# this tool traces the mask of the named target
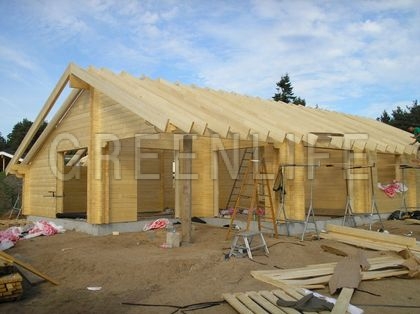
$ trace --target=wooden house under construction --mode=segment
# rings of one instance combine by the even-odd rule
[[[273,203],[276,211],[282,206],[289,219],[303,220],[310,203],[318,214],[335,216],[344,214],[346,202],[350,201],[354,213],[369,213],[374,197],[380,212],[387,213],[401,207],[402,201],[409,207],[416,207],[419,199],[417,168],[405,167],[414,157],[418,147],[409,144],[412,140],[409,133],[371,119],[320,109],[293,105],[216,90],[168,82],[162,79],[136,78],[125,72],[116,74],[106,69],[89,68],[83,69],[71,63],[59,80],[7,168],[8,172],[23,178],[23,213],[27,215],[53,218],[62,213],[85,213],[89,224],[107,224],[137,221],[142,214],[172,209],[178,218],[187,207],[193,217],[215,217],[228,204],[244,152],[252,148],[253,160],[264,160]],[[378,188],[378,184],[388,185],[395,180],[404,183],[408,189],[391,198]],[[55,113],[35,144],[27,151],[30,142],[39,127],[53,109]],[[71,89],[64,101],[57,102],[65,89]]]

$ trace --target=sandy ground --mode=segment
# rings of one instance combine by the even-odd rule
[[[166,231],[161,230],[104,236],[93,236],[68,230],[64,234],[19,241],[15,247],[5,252],[31,265],[59,282],[57,286],[45,281],[32,286],[25,282],[23,297],[18,301],[0,304],[0,313],[173,313],[175,308],[137,306],[121,304],[126,302],[164,305],[170,304],[182,306],[195,303],[222,300],[221,293],[267,290],[273,290],[275,287],[252,278],[249,271],[280,268],[292,268],[312,264],[337,261],[343,258],[321,250],[321,244],[337,243],[326,240],[307,240],[300,242],[297,238],[281,236],[277,239],[265,236],[271,253],[267,257],[261,252],[254,252],[254,261],[244,257],[233,257],[226,260],[224,255],[229,251],[230,241],[225,241],[226,229],[197,223],[193,223],[193,243],[171,249],[159,247],[166,240]],[[403,279],[395,277],[373,281],[363,281],[358,288],[379,295],[374,296],[365,292],[356,291],[352,299],[352,304],[367,304],[383,306],[360,306],[367,313],[415,313],[419,309],[394,307],[388,305],[420,306],[419,279]],[[387,221],[385,227],[391,234],[404,234],[411,230],[416,238],[420,239],[420,225],[407,225],[402,221]],[[236,313],[227,303],[210,308],[192,311],[188,313]],[[356,250],[352,246],[338,244],[347,251]],[[367,250],[367,256],[377,256],[377,252]],[[101,287],[100,291],[90,291],[87,287]],[[316,291],[328,295],[328,290],[324,289]]]

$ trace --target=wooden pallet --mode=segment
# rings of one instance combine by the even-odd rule
[[[299,300],[306,295],[313,292],[300,288],[292,287],[287,285],[283,285],[279,289],[268,291],[269,290],[257,291],[259,292],[254,291],[235,293],[226,293],[221,296],[239,313],[242,314],[264,313],[281,314],[299,314],[302,312],[290,307],[281,307],[276,304],[278,297],[286,301],[294,301]],[[323,314],[331,312],[326,310],[326,311],[313,312],[305,311],[302,313],[307,314],[312,314],[321,313]],[[336,303],[336,300],[332,298],[328,298],[327,302]],[[362,311],[358,308],[354,307],[353,305],[348,305],[360,312]],[[317,297],[326,298],[322,295],[314,293]]]

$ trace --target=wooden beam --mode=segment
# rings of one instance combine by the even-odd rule
[[[51,120],[47,125],[47,126],[37,140],[30,150],[26,155],[22,163],[26,164],[30,162],[35,154],[37,153],[46,140],[50,134],[57,126],[78,98],[83,92],[82,90],[73,90],[69,95],[57,112]]]
[[[28,264],[19,260],[12,256],[2,251],[0,251],[0,258],[1,258],[6,261],[11,262],[20,266],[42,278],[46,280],[55,285],[58,285],[58,282],[46,275],[36,270],[35,268]]]
[[[102,92],[129,110],[142,117],[146,120],[151,122],[161,130],[164,130],[167,124],[168,118],[165,114],[156,109],[152,106],[148,106],[144,101],[128,92],[126,87],[121,86],[122,82],[115,80],[106,79],[100,75],[98,71],[91,69],[90,72],[84,70],[78,67],[74,66],[71,71],[72,74],[96,89]]]
[[[363,239],[380,242],[381,243],[387,243],[400,245],[410,247],[416,247],[416,239],[402,236],[383,233],[376,232],[368,230],[353,228],[349,227],[330,224],[327,224],[326,228],[327,232],[331,232],[358,237]]]
[[[16,164],[19,159],[23,154],[26,150],[41,125],[45,120],[48,114],[54,105],[59,96],[69,80],[69,76],[71,72],[73,66],[71,63],[66,69],[57,83],[55,87],[45,103],[43,107],[19,146],[13,157],[6,168],[6,174],[10,171],[12,165]]]
[[[90,87],[91,86],[77,77],[71,74],[69,78],[69,84],[71,88],[83,89],[88,90]]]

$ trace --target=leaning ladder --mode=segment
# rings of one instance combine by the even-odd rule
[[[273,226],[273,235],[277,238],[278,236],[277,223],[268,179],[266,165],[264,159],[258,160],[249,159],[248,164],[245,170],[243,179],[234,205],[226,238],[229,239],[232,227],[237,215],[243,199],[251,199],[251,201],[248,209],[246,231],[248,231],[252,220],[256,216],[258,224],[258,229],[261,233],[262,228],[261,219],[262,216],[266,216],[268,211],[270,217],[266,218],[271,221]],[[256,162],[258,171],[254,174],[254,167]],[[251,196],[249,194],[250,189],[247,188],[252,184]],[[252,182],[250,184],[251,178],[252,175]]]
[[[246,148],[242,156],[237,175],[234,181],[225,209],[228,210],[232,209],[235,207],[237,199],[241,192],[241,190],[246,174],[246,172],[248,168],[248,164],[251,159],[252,159],[254,150],[250,147]]]
[[[11,219],[14,212],[17,211],[16,219],[18,219],[21,213],[21,206],[20,193],[18,193],[17,197],[13,206],[10,212],[9,219]]]

